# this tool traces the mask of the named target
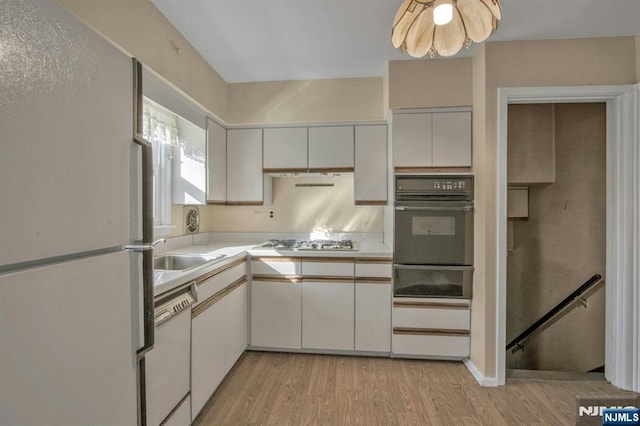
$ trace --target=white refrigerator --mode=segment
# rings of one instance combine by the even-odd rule
[[[151,241],[153,236],[151,205],[150,148],[139,136],[138,119],[140,65],[102,38],[53,0],[0,0],[0,425],[144,425],[144,353],[153,345],[153,281]]]

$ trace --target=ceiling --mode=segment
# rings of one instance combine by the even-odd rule
[[[390,45],[391,24],[402,0],[151,0],[184,36],[228,83],[240,82],[378,76],[382,76],[388,60],[411,59]],[[502,0],[503,18],[496,31],[489,40],[493,41],[640,35],[640,0]],[[469,51],[463,50],[456,56],[469,56],[474,50],[473,46]]]

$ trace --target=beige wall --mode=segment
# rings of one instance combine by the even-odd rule
[[[473,99],[472,146],[476,212],[474,216],[474,277],[473,294],[471,304],[471,340],[470,357],[477,367],[483,369],[486,358],[486,329],[482,325],[485,320],[486,311],[485,307],[486,303],[485,275],[486,255],[484,248],[484,242],[486,238],[485,224],[486,220],[486,209],[485,204],[487,183],[485,175],[486,165],[486,144],[484,143],[486,131],[486,56],[485,47],[481,46],[472,59],[473,79],[472,95]]]
[[[383,80],[380,76],[370,78],[355,78],[239,83],[229,84],[229,123],[240,124],[294,123],[360,121],[383,120]]]
[[[481,72],[486,73],[485,85],[486,95],[484,101],[480,95],[473,100],[474,120],[478,120],[478,113],[484,116],[485,131],[474,132],[474,172],[476,176],[476,205],[478,213],[476,224],[484,228],[485,235],[477,234],[475,253],[482,255],[485,264],[480,264],[476,257],[476,268],[480,269],[474,276],[474,295],[483,290],[484,300],[473,302],[474,320],[471,333],[484,336],[484,348],[477,347],[482,343],[472,341],[471,360],[486,377],[495,377],[496,305],[496,291],[497,273],[496,269],[497,209],[497,88],[502,87],[513,87],[629,84],[635,82],[635,37],[615,37],[614,38],[487,43],[484,50],[485,62]],[[474,73],[480,72],[474,67]]]
[[[390,109],[389,98],[390,92],[389,88],[390,78],[389,63],[387,63],[383,77],[383,114],[385,118],[389,115]]]
[[[338,178],[331,177],[315,178],[273,178],[273,202],[271,206],[209,206],[209,230],[219,232],[310,232],[314,231],[329,232],[383,232],[383,206],[354,206],[353,179],[352,174],[345,174]],[[299,183],[333,183],[334,187],[295,187]],[[274,211],[274,219],[269,218],[269,211]]]
[[[57,0],[75,14],[130,54],[158,73],[213,114],[225,121],[228,117],[228,101],[227,84],[149,0]]]
[[[636,82],[640,84],[640,35],[639,35],[635,37],[636,55]]]
[[[523,140],[518,135],[520,121],[530,132],[525,114],[540,107],[554,112],[546,117],[555,141],[555,183],[529,185],[529,218],[525,221],[513,221],[513,249],[507,257],[507,342],[515,337],[594,274],[605,275],[606,149],[606,105],[602,103],[578,103],[580,104],[510,105],[509,110],[509,150]],[[561,319],[551,325],[543,332],[525,341],[525,352],[507,353],[507,368],[586,372],[604,364],[605,342],[604,289],[601,285],[587,300],[587,307],[577,304]],[[518,158],[508,162],[508,168],[518,167]],[[533,136],[540,135],[535,129]]]
[[[407,108],[469,106],[472,102],[472,58],[453,58],[445,59],[440,58],[436,59],[389,61],[389,105],[390,109]]]

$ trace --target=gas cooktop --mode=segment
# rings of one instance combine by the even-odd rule
[[[278,240],[269,240],[257,246],[257,248],[269,248],[277,250],[291,250],[342,251],[356,251],[358,250],[355,243],[351,240],[292,240],[294,239]]]

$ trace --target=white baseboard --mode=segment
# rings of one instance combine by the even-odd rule
[[[485,377],[475,365],[469,358],[465,358],[463,361],[464,364],[479,384],[484,387],[498,387],[498,381],[497,377]]]

